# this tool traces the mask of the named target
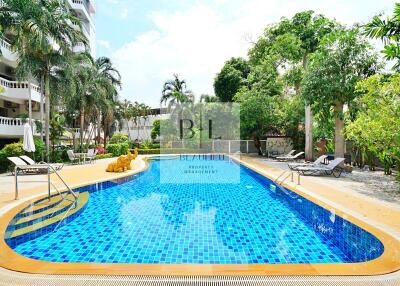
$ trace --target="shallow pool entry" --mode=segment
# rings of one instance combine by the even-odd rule
[[[368,232],[289,190],[278,188],[272,181],[233,161],[227,156],[212,160],[199,156],[189,160],[180,157],[151,161],[149,169],[140,174],[119,180],[94,185],[77,189],[82,193],[90,193],[87,203],[77,212],[66,219],[64,223],[53,224],[19,235],[9,236],[6,241],[17,253],[30,258],[55,262],[141,263],[162,264],[253,264],[270,263],[274,264],[289,263],[346,263],[367,261],[379,257],[383,252],[383,244]],[[15,229],[15,221],[8,227],[10,235]]]

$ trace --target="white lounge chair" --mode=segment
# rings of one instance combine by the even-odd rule
[[[12,171],[13,175],[15,171],[16,170],[25,174],[41,174],[51,172],[53,171],[47,166],[42,164],[33,165],[29,165],[19,157],[7,157],[8,160],[12,162],[15,166],[14,170]]]
[[[329,156],[326,155],[320,155],[314,162],[304,163],[289,163],[288,166],[291,170],[296,170],[296,168],[301,167],[309,167],[307,166],[317,167],[322,165],[324,166],[326,165],[323,165],[324,160]]]
[[[87,159],[92,163],[96,156],[98,151],[94,149],[89,149],[86,156],[84,157]]]
[[[38,163],[34,161],[34,160],[29,157],[25,155],[18,158],[20,158],[24,161],[29,165],[35,165],[48,164],[44,162],[38,162]],[[60,163],[52,163],[48,165],[50,165],[57,171],[61,170],[63,168],[64,164]]]
[[[67,154],[69,159],[73,164],[76,163],[80,163],[80,157],[75,155],[73,151],[74,150],[67,150]]]
[[[300,158],[304,153],[305,152],[300,152],[294,155],[288,156],[280,156],[276,157],[277,160],[284,161],[293,161]]]
[[[288,153],[284,155],[273,155],[269,156],[272,158],[283,157],[288,157],[292,156],[295,152],[297,150],[292,149],[294,150],[292,150]]]
[[[328,175],[332,175],[337,178],[340,177],[340,176],[344,169],[340,166],[345,160],[345,158],[337,158],[333,160],[327,165],[320,164],[319,166],[301,166],[296,168],[295,170],[303,175],[311,175],[320,174],[324,173]]]

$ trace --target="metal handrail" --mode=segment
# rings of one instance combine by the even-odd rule
[[[15,198],[17,201],[19,192],[18,185],[18,170],[31,169],[47,169],[47,173],[48,179],[47,178],[48,188],[48,198],[50,201],[51,195],[51,185],[55,189],[58,194],[62,197],[62,201],[67,200],[72,202],[77,206],[78,201],[78,197],[77,195],[69,186],[53,166],[47,163],[43,162],[39,163],[41,164],[26,165],[22,166],[20,165],[16,165],[14,170],[15,176]],[[50,170],[52,170],[57,176],[65,186],[70,194],[74,197],[74,201],[71,201],[67,196],[63,196],[63,193],[59,191],[57,187],[51,182],[51,176],[50,178],[51,173]]]
[[[290,176],[291,176],[291,182],[294,182],[294,178],[293,174],[296,173],[292,170],[285,170],[273,181],[278,184],[283,184],[286,179]],[[300,185],[300,173],[296,172],[298,176],[297,186],[298,185]],[[284,176],[284,175],[288,173],[289,173],[280,183],[278,182],[280,178]]]

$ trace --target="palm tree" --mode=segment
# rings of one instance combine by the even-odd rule
[[[65,1],[53,0],[9,0],[1,3],[0,10],[0,25],[4,28],[4,32],[12,35],[11,48],[19,53],[19,63],[17,69],[17,75],[18,79],[27,79],[34,77],[41,80],[42,88],[44,92],[46,112],[45,113],[45,133],[46,141],[47,161],[49,161],[50,133],[50,110],[51,106],[50,85],[51,76],[60,68],[64,65],[72,51],[73,46],[79,43],[83,43],[86,45],[87,40],[81,30],[80,19],[69,13],[67,5]],[[70,23],[75,23],[79,29],[74,28]]]
[[[209,95],[205,94],[202,94],[200,97],[200,102],[210,103],[215,102],[219,102],[219,98],[216,96]]]
[[[102,110],[108,112],[110,107],[116,104],[117,90],[120,85],[120,76],[117,70],[113,68],[109,59],[105,58],[99,58],[95,62],[89,54],[85,53],[75,55],[73,63],[70,67],[71,71],[71,96],[66,98],[68,109],[79,110],[80,132],[80,144],[82,150],[84,136],[84,132],[87,126],[93,125],[97,120],[97,125],[98,135],[101,131],[101,122]]]
[[[186,81],[184,80],[180,80],[177,74],[174,74],[174,79],[166,81],[163,88],[162,92],[162,96],[160,101],[161,105],[163,103],[167,104],[168,101],[170,107],[176,104],[181,104],[185,102],[192,102],[194,101],[194,97],[192,92],[191,91],[187,89]]]
[[[366,35],[372,38],[380,38],[385,44],[383,52],[387,60],[396,60],[397,62],[393,68],[400,71],[400,3],[396,3],[392,17],[388,18],[385,20],[378,16],[375,16],[372,21],[364,26],[365,35]]]
[[[117,99],[118,92],[117,90],[121,88],[121,76],[119,72],[113,65],[110,59],[106,57],[99,57],[95,62],[95,68],[97,72],[97,77],[101,80],[103,87],[103,92],[102,100],[96,105],[97,109],[97,123],[98,135],[100,138],[101,130],[101,123],[102,111],[106,106],[106,113],[109,107],[115,109],[117,105],[118,100]]]

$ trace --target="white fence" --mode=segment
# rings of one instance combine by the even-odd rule
[[[161,142],[161,150],[163,153],[163,148],[167,153],[169,148],[178,149],[182,148],[185,149],[189,149],[198,150],[196,149],[209,150],[210,152],[225,153],[234,153],[238,152],[251,154],[252,153],[258,153],[258,150],[255,145],[253,140],[212,140],[201,144],[197,144],[194,146],[187,142],[183,141],[175,141],[167,143]],[[293,145],[292,140],[288,137],[272,137],[265,140],[260,140],[261,149],[263,154],[280,154],[287,153],[293,149]]]

